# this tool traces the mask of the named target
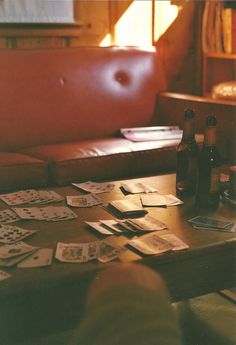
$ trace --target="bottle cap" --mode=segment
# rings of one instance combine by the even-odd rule
[[[217,123],[216,117],[212,115],[208,115],[210,116],[207,116],[206,121],[206,126],[209,127],[215,127]]]
[[[190,119],[194,118],[195,114],[194,110],[190,109],[185,109],[184,114],[185,118]]]

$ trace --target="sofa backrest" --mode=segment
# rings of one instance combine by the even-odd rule
[[[0,85],[0,150],[15,150],[26,147],[60,142],[75,141],[88,138],[105,137],[116,134],[121,127],[143,126],[152,124],[154,117],[155,100],[158,92],[166,89],[166,82],[158,55],[154,48],[147,50],[131,47],[81,47],[77,48],[30,50],[21,50],[17,49],[0,50],[0,68],[1,72]]]

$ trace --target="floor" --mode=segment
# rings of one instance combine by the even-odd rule
[[[198,297],[187,301],[173,304],[174,308],[178,314],[183,332],[184,345],[236,345],[236,302],[232,299],[218,293],[212,293],[207,295]],[[69,341],[71,338],[72,331],[64,331],[56,334],[49,335],[45,337],[34,339],[30,339],[27,341],[14,344],[3,344],[6,345],[68,345]],[[136,345],[134,344],[124,344],[127,345]]]

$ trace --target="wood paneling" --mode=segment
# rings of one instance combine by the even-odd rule
[[[202,12],[202,3],[191,1],[185,4],[176,19],[169,28],[160,38],[155,44],[158,49],[166,73],[169,91],[178,92],[184,92],[192,94],[198,94],[199,90],[201,71],[200,32]]]

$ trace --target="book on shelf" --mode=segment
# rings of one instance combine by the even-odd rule
[[[236,8],[232,6],[233,1],[228,3],[219,1],[206,1],[203,15],[202,26],[202,48],[204,53],[225,53],[229,54],[236,53]]]
[[[162,140],[171,140],[176,139],[181,140],[183,131],[177,126],[151,126],[149,127],[140,127],[126,128],[122,128],[120,131],[122,136],[129,140],[133,141],[134,142],[149,141]]]

